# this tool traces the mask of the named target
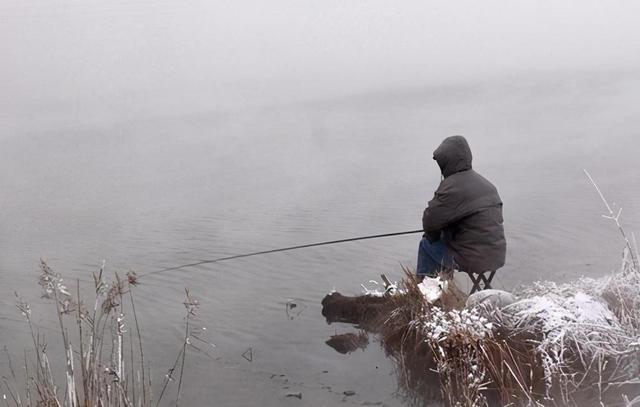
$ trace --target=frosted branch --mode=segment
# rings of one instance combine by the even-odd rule
[[[638,255],[637,244],[635,253],[628,238],[619,220],[622,212],[622,208],[620,208],[617,214],[614,214],[612,207],[611,207],[598,186],[590,174],[586,169],[582,169],[598,193],[607,210],[610,213],[607,215],[602,215],[604,218],[613,220],[618,228],[624,240],[633,264],[636,271],[638,271]]]

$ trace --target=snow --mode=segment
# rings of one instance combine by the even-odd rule
[[[429,304],[433,304],[441,298],[443,292],[446,287],[447,282],[439,278],[426,278],[417,286],[425,299]]]
[[[380,285],[377,281],[373,280],[369,280],[369,283],[376,286],[376,288],[371,289],[361,283],[361,286],[363,290],[363,294],[368,296],[381,297],[391,295],[399,294],[405,292],[399,289],[396,281],[392,283],[383,290],[379,290]]]
[[[616,320],[615,315],[605,305],[594,298],[582,292],[577,292],[575,296],[571,297],[565,302],[564,306],[576,316],[576,321],[580,323],[588,323],[611,324]]]

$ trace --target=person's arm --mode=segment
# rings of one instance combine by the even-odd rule
[[[441,234],[441,230],[436,230],[438,231],[426,232],[426,230],[423,236],[423,237],[427,239],[432,243],[440,240]]]
[[[452,188],[448,185],[441,183],[432,200],[428,204],[427,208],[424,210],[422,219],[425,235],[431,242],[439,239],[442,229],[446,228],[451,223],[460,217],[458,209],[459,206],[456,198],[452,192]]]
[[[441,232],[441,228],[434,228],[431,223],[431,214],[432,204],[433,200],[429,202],[428,207],[424,210],[422,220],[423,227],[424,233],[423,237],[427,238],[432,243],[440,240]]]

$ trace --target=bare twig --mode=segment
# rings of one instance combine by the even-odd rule
[[[175,362],[174,363],[165,376],[162,389],[158,399],[156,403],[156,407],[158,407],[164,395],[167,388],[169,382],[174,380],[173,375],[178,364],[182,356],[183,350],[184,352],[184,347],[182,347],[176,358]]]
[[[135,306],[135,302],[133,296],[133,291],[131,287],[137,285],[137,278],[135,273],[133,271],[127,274],[130,286],[129,290],[130,298],[134,319],[138,341],[140,356],[140,368],[142,380],[143,405],[147,406],[147,386],[145,378],[145,368],[143,346],[142,337],[139,323]]]
[[[635,253],[636,259],[640,259],[640,252],[637,240],[636,239],[635,233],[632,232],[632,238],[635,251]],[[640,268],[635,271],[640,272]],[[638,266],[636,263],[636,267]]]
[[[614,221],[619,230],[621,234],[632,259],[634,267],[637,272],[638,269],[638,258],[636,254],[632,248],[631,244],[620,222],[620,217],[622,212],[622,208],[620,208],[616,215],[598,186],[587,170],[583,168],[583,171],[595,188],[609,213],[609,215],[603,215],[606,219],[610,219]]]
[[[184,303],[186,309],[187,309],[185,329],[185,335],[183,345],[181,364],[178,385],[176,400],[176,407],[179,405],[179,401],[181,392],[184,369],[185,362],[186,358],[186,353],[187,346],[190,342],[190,321],[192,317],[196,315],[196,312],[199,305],[199,302],[190,295],[190,291],[185,288],[186,295],[186,299]]]

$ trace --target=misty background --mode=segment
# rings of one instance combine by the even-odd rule
[[[105,259],[108,272],[147,272],[204,259],[346,237],[419,229],[422,211],[441,178],[431,153],[447,135],[465,134],[474,154],[474,167],[496,185],[503,199],[508,243],[507,264],[495,277],[496,287],[509,289],[538,280],[569,281],[583,276],[598,277],[619,267],[623,244],[613,223],[599,216],[606,210],[581,170],[587,167],[611,202],[624,209],[621,220],[629,232],[640,230],[640,171],[637,164],[640,147],[640,38],[636,23],[640,5],[631,1],[482,1],[438,2],[330,1],[1,1],[0,5],[0,342],[20,356],[27,330],[14,306],[14,291],[31,300],[38,328],[51,333],[56,324],[45,300],[39,300],[37,264],[40,258],[91,294],[92,274]],[[201,300],[200,321],[217,347],[212,360],[202,356],[188,359],[186,404],[203,405],[214,396],[221,405],[284,405],[281,375],[305,395],[300,405],[334,404],[346,389],[358,392],[352,400],[401,406],[392,365],[376,345],[348,356],[337,354],[323,342],[349,326],[326,324],[320,313],[320,300],[332,287],[346,294],[359,294],[362,284],[384,273],[396,281],[402,277],[401,264],[414,267],[419,234],[242,259],[142,278],[136,295],[149,357],[162,374],[166,358],[181,344],[184,286]],[[290,319],[284,309],[292,299],[300,312]],[[240,356],[250,347],[255,353],[251,364]]]
[[[516,83],[525,75],[566,72],[636,72],[640,61],[640,40],[636,20],[640,6],[634,1],[492,1],[406,1],[394,3],[383,1],[193,1],[176,3],[168,1],[3,1],[0,7],[2,65],[0,69],[2,80],[1,110],[9,124],[22,123],[36,113],[40,119],[84,121],[109,120],[172,113],[176,115],[243,106],[268,105],[284,101],[297,101],[355,94],[370,91],[469,82],[494,78]]]

